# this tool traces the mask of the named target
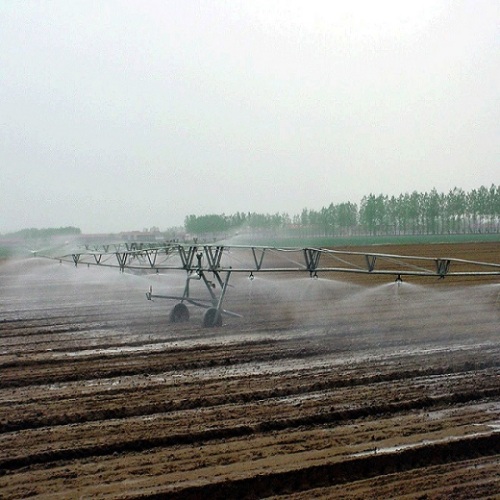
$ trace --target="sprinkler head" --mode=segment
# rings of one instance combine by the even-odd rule
[[[248,278],[251,282],[252,280],[253,282],[254,278],[253,272],[251,272]]]

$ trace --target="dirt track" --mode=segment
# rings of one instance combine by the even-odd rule
[[[232,498],[284,497],[289,498],[494,498],[500,488],[500,279],[439,280],[414,278],[399,286],[388,279],[370,281],[333,276],[323,279],[271,276],[234,279],[226,307],[243,314],[243,319],[227,318],[220,329],[201,329],[201,311],[194,310],[189,324],[168,324],[168,313],[173,304],[167,301],[148,302],[144,296],[151,283],[158,292],[180,290],[183,276],[133,276],[106,269],[80,268],[35,259],[0,264],[0,498]],[[386,252],[455,257],[499,263],[500,244],[379,248]]]

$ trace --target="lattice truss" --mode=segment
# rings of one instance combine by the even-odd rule
[[[467,276],[500,275],[500,263],[492,263],[444,257],[429,257],[348,251],[314,248],[286,248],[255,246],[194,245],[171,244],[158,246],[139,244],[116,244],[90,247],[86,246],[84,251],[79,251],[59,256],[45,256],[58,260],[80,264],[112,267],[116,267],[122,271],[126,269],[156,271],[176,270],[214,272],[224,272],[228,271],[245,273],[270,272],[308,272],[312,277],[319,273],[336,272],[366,274],[381,274],[405,276]]]
[[[159,298],[179,301],[171,310],[170,321],[174,323],[187,321],[189,317],[188,304],[206,309],[203,319],[203,327],[221,326],[223,315],[241,317],[236,313],[224,309],[223,304],[231,273],[247,273],[250,279],[254,279],[254,273],[270,273],[291,272],[306,273],[313,278],[322,273],[348,273],[396,276],[396,281],[401,281],[404,276],[448,277],[459,276],[500,276],[500,264],[452,258],[438,258],[335,250],[316,248],[285,248],[253,246],[195,245],[171,244],[159,246],[133,243],[87,247],[81,250],[58,256],[44,256],[64,262],[70,262],[77,266],[82,265],[118,268],[122,272],[129,270],[157,273],[168,271],[185,271],[186,279],[183,294],[178,296],[154,294],[151,288],[146,294],[148,300]],[[190,291],[190,284],[193,279],[203,282],[208,293],[208,299],[192,298]]]

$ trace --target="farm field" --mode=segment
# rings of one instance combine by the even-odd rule
[[[6,260],[0,266],[0,499],[28,498],[292,498],[497,498],[500,482],[500,278],[409,278],[399,285],[390,277],[330,275],[314,279],[297,274],[259,275],[252,281],[243,276],[233,277],[225,307],[242,314],[243,318],[226,317],[222,328],[202,329],[202,310],[190,308],[191,322],[171,325],[167,320],[174,301],[147,301],[145,295],[151,285],[157,293],[182,293],[184,275],[133,275],[110,269],[78,267],[36,258],[28,260]],[[500,243],[371,246],[369,251],[500,262]]]

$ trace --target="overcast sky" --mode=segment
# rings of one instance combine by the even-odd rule
[[[346,201],[359,202],[363,195],[436,190],[447,192],[456,186],[466,190],[500,183],[500,2],[496,0],[419,1],[379,0],[356,1],[272,0],[44,1],[0,0],[0,233],[31,227],[78,226],[85,232],[113,232],[158,226],[162,229],[183,224],[186,214],[252,212],[297,214],[305,207],[313,209]]]

